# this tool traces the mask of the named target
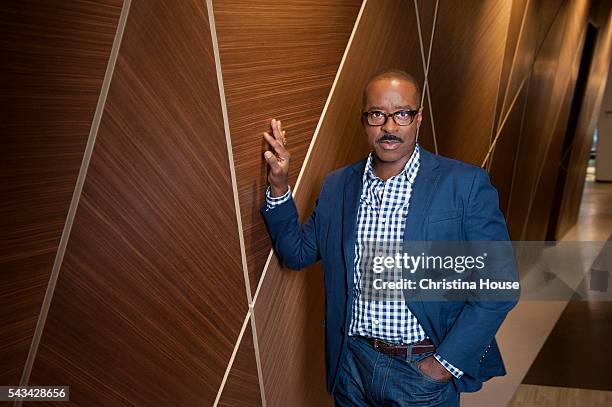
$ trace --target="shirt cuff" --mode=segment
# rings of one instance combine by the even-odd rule
[[[460,379],[463,374],[463,372],[443,359],[436,353],[435,352],[434,356],[455,378]]]
[[[266,191],[266,201],[268,209],[272,209],[277,206],[289,200],[291,196],[291,189],[292,188],[288,187],[288,191],[283,195],[279,197],[272,197],[271,194],[271,188],[269,185]]]

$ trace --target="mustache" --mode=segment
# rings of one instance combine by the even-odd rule
[[[386,141],[392,141],[403,142],[403,140],[394,134],[386,133],[378,139],[377,142],[378,143]]]

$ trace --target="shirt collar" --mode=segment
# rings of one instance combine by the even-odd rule
[[[419,144],[420,143],[416,142],[414,151],[405,166],[399,174],[412,184],[414,182],[414,178],[410,176],[410,175],[419,164],[420,157]],[[363,176],[364,184],[367,179],[374,180],[380,180],[380,178],[374,174],[372,166],[374,155],[373,151],[371,151],[368,156]]]

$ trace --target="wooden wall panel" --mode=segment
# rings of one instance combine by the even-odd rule
[[[417,0],[418,15],[420,20],[421,36],[423,40],[423,52],[426,67],[430,53],[431,43],[432,38],[435,38],[435,33],[434,24],[437,17],[437,10],[439,7],[439,1],[421,0]],[[420,88],[423,95],[423,103],[424,109],[422,114],[423,118],[421,125],[419,129],[417,139],[420,144],[432,152],[436,152],[436,142],[434,139],[434,126],[432,113],[429,108],[431,105],[429,90],[425,88],[424,78]],[[415,35],[415,40],[418,39],[418,31]]]
[[[561,148],[564,139],[581,56],[585,32],[588,3],[574,1],[562,4],[537,55],[529,87],[529,93],[524,125],[517,157],[517,165],[508,212],[510,234],[514,239],[527,240],[545,240],[552,205],[551,198],[553,196],[561,157]]]
[[[550,103],[562,96],[555,92],[555,79],[558,67],[558,57],[563,45],[563,30],[565,25],[566,13],[561,13],[553,24],[537,55],[529,82],[526,110],[523,129],[517,155],[517,167],[512,187],[511,196],[507,215],[509,231],[512,238],[521,241],[531,204],[537,185],[543,157],[546,153],[546,146],[550,143],[554,127],[555,110],[559,107],[558,103]]]
[[[521,92],[512,108],[497,140],[496,146],[494,151],[499,153],[492,155],[493,159],[489,160],[491,164],[489,171],[492,184],[496,187],[499,196],[500,208],[505,215],[507,212],[514,173],[518,164],[516,157],[520,137],[526,111],[526,106],[528,86],[524,86],[520,92]]]
[[[358,0],[345,0],[330,2],[303,0],[280,1],[276,0],[259,1],[256,6],[242,0],[214,0],[215,18],[232,142],[251,288],[254,294],[271,247],[259,210],[267,184],[266,164],[262,154],[269,148],[261,133],[270,129],[270,119],[274,117],[281,120],[287,132],[288,145],[292,154],[290,176],[290,184],[295,183],[331,87],[362,1]]]
[[[530,66],[533,61],[536,47],[537,36],[533,22],[536,21],[537,9],[533,0],[513,0],[506,38],[505,51],[500,78],[493,129],[490,142],[495,144],[485,165],[492,177],[492,181],[497,188],[500,195],[500,205],[504,213],[506,212],[511,184],[513,168],[503,170],[506,165],[516,162],[515,158],[519,135],[515,132],[521,129],[516,126],[517,112],[509,113],[515,99],[519,97],[518,92],[523,92],[520,97],[524,97],[526,93],[526,81],[530,72]],[[493,159],[498,148],[501,149],[503,165],[493,165]],[[510,129],[502,129],[505,120],[509,120]],[[525,107],[524,100],[519,107],[521,117]],[[505,142],[509,136],[513,141]],[[519,85],[524,81],[523,86]]]
[[[83,1],[79,0],[39,1],[3,0],[0,4],[0,52],[2,63],[0,74],[0,146],[1,158],[0,163],[2,207],[0,214],[1,245],[0,253],[0,385],[16,385],[20,380],[65,221],[102,84],[122,5],[122,0]]]
[[[196,0],[174,2],[137,0],[132,3],[104,113],[67,250],[29,384],[65,383],[71,385],[71,402],[76,405],[212,405],[248,309],[242,269],[227,150],[206,2]]]
[[[421,31],[421,35],[423,42],[423,48],[426,62],[431,44],[432,34],[434,34],[434,23],[437,18],[437,12],[439,8],[439,0],[416,0]]]
[[[511,62],[511,67],[504,92],[503,97],[500,101],[502,107],[499,117],[503,117],[507,112],[522,83],[529,75],[533,68],[535,57],[542,45],[543,41],[553,22],[561,3],[559,0],[529,0],[526,5],[526,9],[523,18],[522,26],[517,42],[515,54]],[[555,14],[550,12],[551,8],[555,10]],[[543,9],[549,11],[544,13]],[[514,0],[521,2],[523,0]]]
[[[548,128],[551,132],[542,154],[536,175],[537,179],[530,201],[530,208],[525,218],[522,236],[522,240],[545,240],[552,209],[556,182],[562,157],[562,152],[564,140],[568,126],[568,121],[582,55],[586,30],[588,6],[586,2],[572,1],[558,12],[566,14],[566,21],[563,30],[562,46],[557,56],[558,63],[553,92],[554,95],[550,103],[552,107]],[[533,140],[534,135],[524,135]]]
[[[262,405],[255,355],[255,351],[253,339],[253,333],[250,322],[246,328],[238,350],[223,390],[218,406],[225,407],[253,407]]]
[[[488,151],[495,113],[495,107],[505,47],[505,41],[511,9],[511,2],[502,2],[491,0],[475,2],[467,0],[455,1],[442,0],[439,7],[430,65],[429,82],[431,90],[432,106],[439,154],[480,165]]]
[[[505,42],[505,50],[499,84],[498,98],[497,99],[493,137],[501,119],[500,117],[503,101],[515,58],[521,57],[521,55],[517,54],[522,25],[526,16],[526,12],[529,11],[528,4],[529,0],[513,0],[511,10]]]
[[[415,39],[414,31],[416,16],[414,8],[406,6],[406,1],[368,1],[365,6],[327,112],[323,120],[295,197],[302,218],[310,214],[322,180],[329,171],[366,156],[367,148],[359,117],[362,100],[361,92],[369,76],[380,69],[398,67],[412,73],[422,82],[424,78],[419,44]],[[321,325],[324,309],[322,274],[320,264],[298,273],[281,269],[275,256],[270,264],[255,306],[259,336],[259,344],[267,403],[271,406],[318,406],[331,405],[333,400],[325,393],[324,340],[324,330]]]
[[[584,186],[587,163],[591,148],[594,129],[599,113],[608,75],[612,43],[612,24],[611,3],[604,1],[592,3],[589,15],[599,29],[585,96],[578,121],[574,143],[569,163],[567,176],[556,235],[561,238],[577,221]]]

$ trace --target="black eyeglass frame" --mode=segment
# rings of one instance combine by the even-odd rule
[[[389,117],[392,117],[394,122],[399,126],[407,126],[411,125],[419,112],[420,107],[415,110],[409,110],[403,109],[390,113],[386,114],[379,110],[375,110],[363,112],[362,115],[365,120],[366,124],[373,127],[384,126],[387,122]],[[374,112],[382,113],[385,117],[383,123],[379,124],[371,124],[369,121],[369,115]],[[408,124],[400,124],[396,119],[395,115],[401,112],[407,112],[411,114],[412,118]]]

